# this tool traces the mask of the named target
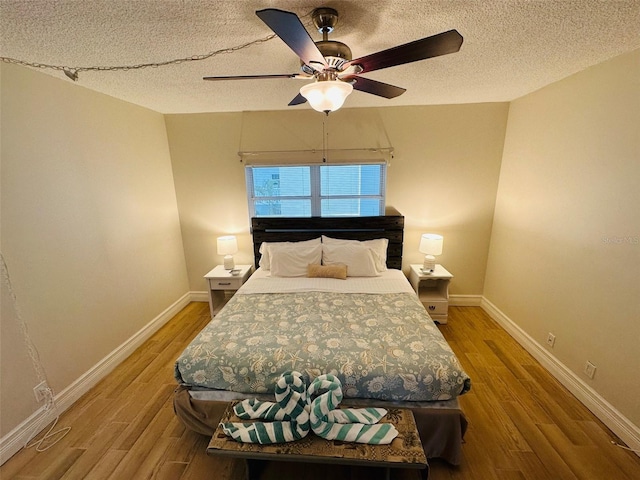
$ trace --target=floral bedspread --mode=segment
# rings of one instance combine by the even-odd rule
[[[324,292],[252,294],[234,295],[222,310],[195,338],[175,363],[175,377],[179,383],[197,387],[235,391],[249,394],[273,393],[276,380],[286,371],[296,370],[304,374],[309,382],[321,374],[334,374],[341,381],[345,398],[365,398],[382,400],[415,401],[449,400],[470,390],[471,382],[452,350],[415,295],[408,293],[378,294],[348,294]]]

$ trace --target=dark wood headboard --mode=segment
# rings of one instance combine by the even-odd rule
[[[251,222],[251,229],[253,240],[255,267],[259,265],[260,256],[259,249],[262,242],[302,241],[312,239],[324,235],[334,238],[364,240],[383,238],[389,239],[387,254],[387,268],[402,269],[402,256],[404,217],[394,207],[387,207],[384,215],[380,216],[358,217],[282,217],[275,218],[269,217],[252,217]]]

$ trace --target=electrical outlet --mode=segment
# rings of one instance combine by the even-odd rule
[[[553,348],[555,343],[555,335],[554,335],[550,332],[549,331],[546,342],[549,347]]]
[[[593,379],[595,374],[596,368],[594,364],[589,361],[587,361],[585,365],[584,372],[589,378]]]
[[[33,388],[34,395],[37,402],[41,402],[45,401],[48,393],[47,393],[49,388],[46,381],[43,381],[37,385]]]

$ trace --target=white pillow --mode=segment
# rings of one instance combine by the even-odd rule
[[[371,248],[375,255],[376,267],[379,273],[387,270],[386,259],[387,261],[387,250],[389,241],[387,238],[383,238],[363,241],[347,239],[336,239],[322,235],[322,243],[331,245],[342,244],[359,244]]]
[[[285,245],[269,247],[270,265],[271,276],[276,277],[292,277],[307,276],[308,264],[320,264],[322,259],[322,245],[319,244],[314,246],[293,247]]]
[[[305,246],[318,245],[322,242],[319,236],[318,238],[310,240],[305,241],[293,242],[263,242],[260,247],[259,252],[261,256],[259,263],[259,266],[264,270],[270,270],[270,263],[269,246],[282,246],[287,245],[294,246]]]
[[[347,276],[352,277],[367,277],[378,276],[379,272],[376,266],[376,254],[372,248],[356,243],[338,243],[334,244],[322,244],[322,261],[323,265],[329,265],[342,264],[347,265]]]

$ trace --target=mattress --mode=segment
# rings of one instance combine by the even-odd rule
[[[321,374],[332,373],[342,382],[344,398],[367,399],[375,401],[432,402],[453,399],[469,390],[471,383],[450,347],[420,302],[404,275],[399,270],[388,270],[378,277],[350,277],[345,280],[301,277],[291,278],[270,277],[268,273],[259,269],[189,345],[175,362],[175,376],[178,383],[192,390],[216,390],[248,397],[273,393],[275,382],[283,373],[293,370],[301,372],[309,382]]]

